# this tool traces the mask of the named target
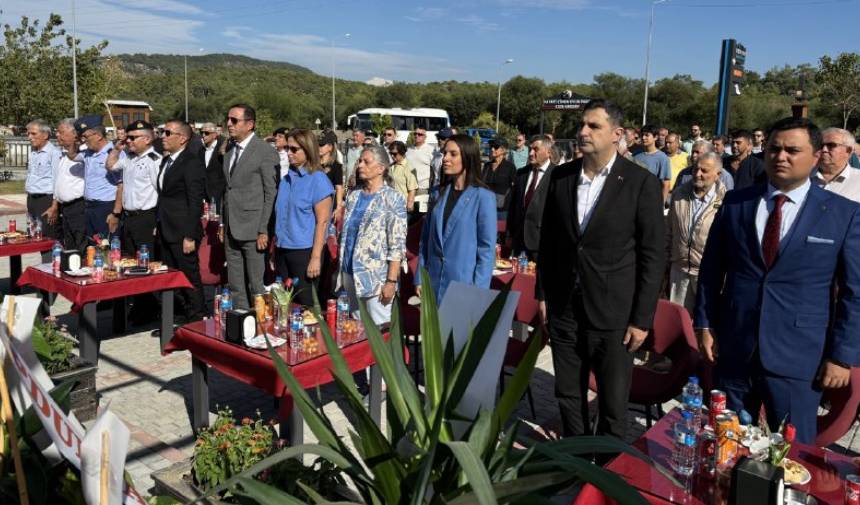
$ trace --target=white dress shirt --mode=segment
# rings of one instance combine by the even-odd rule
[[[204,145],[204,166],[207,168],[218,144],[218,139],[212,141],[210,145]]]
[[[538,179],[535,188],[539,186],[541,181],[547,170],[551,161],[548,158],[538,170]],[[529,166],[529,173],[526,186],[526,193],[531,186],[532,180],[534,176],[534,170]]]
[[[788,233],[805,201],[812,183],[807,179],[803,185],[788,192],[783,192],[768,184],[767,191],[761,198],[757,208],[755,220],[756,227],[759,244],[761,244],[769,215],[773,211],[775,204],[774,197],[778,194],[785,194],[787,198],[782,206],[782,211],[779,237],[781,241]]]
[[[239,157],[234,161],[238,162],[238,161],[244,153],[249,143],[254,135],[254,132],[251,132],[243,141],[236,143],[240,148],[239,153]],[[228,173],[232,173],[233,167],[234,159],[236,155],[234,151],[236,150],[235,144],[233,148],[228,154],[229,156],[229,168]]]
[[[158,177],[158,187],[163,189],[163,182],[164,176],[168,169],[165,165],[165,170],[160,170]],[[177,158],[184,150],[184,148],[176,152],[167,156],[171,161],[169,162],[171,166],[174,164]],[[159,166],[160,168],[160,163]]]
[[[618,154],[614,154],[607,164],[600,170],[593,180],[589,179],[584,170],[581,171],[578,181],[577,188],[577,217],[581,232],[585,230],[592,215],[597,202]]]
[[[123,209],[129,211],[137,211],[153,209],[157,204],[158,196],[156,185],[162,157],[155,152],[150,146],[144,153],[131,157],[121,157],[114,165],[112,170],[122,170],[123,178],[123,186],[122,195]]]
[[[280,178],[283,178],[289,170],[289,165],[288,152],[286,148],[285,149],[277,151],[279,156],[280,164]]]
[[[59,162],[53,194],[55,199],[60,203],[68,203],[84,196],[84,169],[83,154],[77,153],[74,160],[70,159],[64,151],[63,155]]]
[[[838,194],[856,202],[860,202],[860,170],[854,168],[847,164],[842,171],[828,182],[825,181],[817,169],[813,171],[812,177],[812,181],[820,187],[824,189]]]

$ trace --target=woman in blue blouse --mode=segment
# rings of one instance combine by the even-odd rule
[[[275,206],[276,270],[284,279],[299,277],[300,281],[294,299],[297,303],[308,306],[313,304],[313,295],[310,286],[315,285],[320,273],[327,226],[330,219],[334,189],[326,174],[321,169],[317,139],[310,130],[294,129],[287,134],[287,148],[290,167],[280,181]]]
[[[443,188],[435,205],[425,219],[419,251],[419,265],[427,269],[437,302],[441,302],[450,281],[458,281],[489,289],[495,258],[495,249],[497,230],[496,197],[494,193],[486,188],[481,179],[481,160],[479,148],[471,137],[461,133],[450,138],[444,147],[443,170],[450,182]],[[421,289],[419,272],[415,272],[415,282],[419,295]]]
[[[390,321],[392,301],[396,292],[401,262],[404,257],[407,225],[406,203],[402,194],[384,182],[389,165],[388,152],[381,146],[364,147],[358,162],[357,173],[358,189],[350,193],[345,203],[344,226],[340,242],[341,273],[341,285],[346,289],[354,316],[358,317],[358,300],[363,301],[375,324],[380,325]]]

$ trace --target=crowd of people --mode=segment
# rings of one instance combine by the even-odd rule
[[[395,129],[385,129],[379,142],[371,132],[353,131],[351,146],[342,153],[335,132],[279,128],[266,138],[256,128],[256,112],[244,103],[227,108],[225,138],[212,122],[195,132],[184,120],[169,120],[160,131],[144,121],[132,122],[112,143],[98,115],[66,120],[56,125],[56,146],[50,142],[53,126],[36,119],[26,126],[32,149],[26,183],[28,213],[45,221],[44,235],[61,240],[66,248],[83,249],[91,236],[119,234],[128,256],[146,244],[168,265],[184,272],[193,286],[179,297],[184,322],[205,317],[198,253],[203,233],[200,214],[204,200],[220,210],[228,283],[236,309],[250,308],[254,295],[263,292],[267,265],[283,278],[298,279],[297,302],[310,306],[320,275],[332,275],[347,292],[353,312],[363,300],[376,324],[388,323],[405,258],[409,226],[421,225],[418,264],[429,273],[430,287],[414,272],[416,290],[431,289],[440,301],[452,280],[489,288],[500,240],[513,257],[523,254],[537,264],[536,287],[542,322],[550,335],[564,436],[590,433],[587,400],[589,370],[593,372],[599,389],[598,432],[624,438],[634,353],[647,337],[660,296],[685,307],[693,317],[703,358],[715,363],[715,383],[728,394],[728,408],[756,413],[763,404],[772,425],[787,417],[798,427],[798,441],[812,442],[821,388],[845,387],[851,367],[860,363],[860,224],[860,176],[853,135],[837,127],[820,130],[807,119],[785,118],[765,130],[740,130],[706,139],[700,125],[691,125],[689,137],[657,126],[625,127],[622,111],[609,101],[594,99],[585,106],[576,140],[565,150],[549,135],[517,135],[514,147],[501,137],[492,141],[486,162],[475,140],[448,127],[438,132],[435,146],[424,128],[415,128],[409,147],[396,139]],[[339,271],[325,272],[328,238],[338,238]]]

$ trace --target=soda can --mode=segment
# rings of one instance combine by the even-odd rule
[[[852,474],[845,477],[845,490],[844,505],[860,505],[860,475]]]
[[[734,413],[727,410],[716,416],[715,432],[717,441],[717,467],[723,467],[732,466],[737,452],[737,432],[734,426]]]
[[[94,246],[88,246],[86,250],[86,266],[91,267],[94,265],[95,255],[96,251]]]
[[[220,317],[221,305],[221,299],[222,295],[220,294],[215,294],[214,299],[214,307],[213,314],[215,318],[219,318]]]
[[[720,390],[715,389],[710,392],[709,415],[709,423],[712,427],[715,426],[715,417],[726,409],[726,401],[727,403],[726,393]]]
[[[712,429],[706,428],[701,431],[699,435],[700,440],[699,447],[699,468],[702,474],[706,476],[712,477],[716,474],[717,458],[717,437]]]
[[[11,232],[16,232],[17,230],[17,224],[15,219],[10,219],[8,223],[8,231]]]
[[[256,294],[254,297],[254,305],[256,316],[257,322],[261,324],[265,322],[265,300],[262,294]]]

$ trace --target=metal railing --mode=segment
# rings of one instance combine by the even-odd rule
[[[17,137],[5,136],[0,138],[0,142],[2,142],[2,148],[4,152],[0,164],[3,168],[8,169],[22,168],[26,169],[31,149],[30,143],[26,137]]]

